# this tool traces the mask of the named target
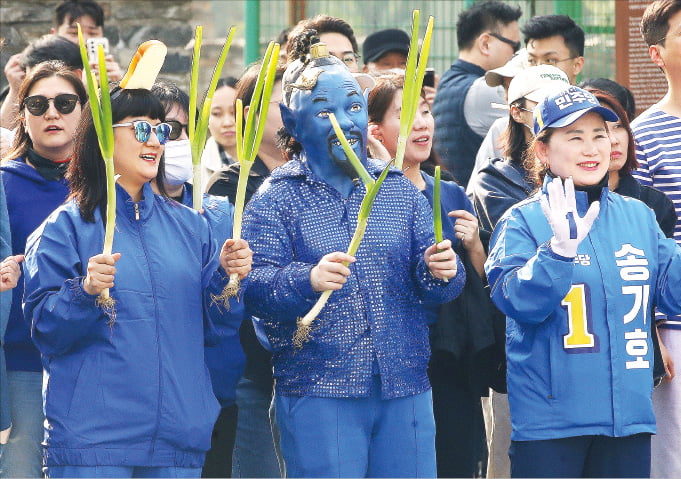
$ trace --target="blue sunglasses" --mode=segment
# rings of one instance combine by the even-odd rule
[[[116,124],[112,125],[112,128],[128,126],[132,126],[134,130],[136,140],[141,143],[146,143],[149,139],[152,131],[154,131],[160,144],[163,145],[169,140],[172,128],[168,123],[161,123],[153,127],[147,120],[138,120],[138,121]]]

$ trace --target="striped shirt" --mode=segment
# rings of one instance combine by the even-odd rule
[[[635,119],[631,124],[636,143],[636,155],[640,167],[631,174],[642,184],[654,187],[663,192],[673,201],[677,215],[677,222],[674,232],[674,239],[681,246],[681,118],[666,113],[654,105]],[[667,327],[681,330],[681,315],[668,319]]]

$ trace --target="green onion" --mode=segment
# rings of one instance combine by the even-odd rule
[[[275,81],[277,65],[278,65],[280,45],[274,42],[270,42],[266,51],[256,82],[247,117],[244,131],[243,118],[244,114],[241,100],[236,101],[236,125],[237,157],[240,167],[235,203],[232,238],[236,240],[241,238],[242,222],[245,199],[246,188],[250,171],[258,152],[264,132],[272,92]],[[220,296],[216,296],[212,300],[220,300],[227,308],[229,298],[237,296],[240,289],[240,283],[238,274],[232,274],[227,285]]]
[[[390,169],[392,162],[385,167],[377,180],[373,179],[350,146],[334,114],[330,112],[329,117],[337,137],[343,146],[344,152],[367,189],[362,201],[358,215],[356,228],[347,250],[348,255],[354,256],[357,252],[365,232],[372,207],[379,190]],[[333,290],[325,290],[311,310],[302,318],[297,320],[297,329],[294,336],[294,345],[300,348],[308,340],[311,333],[312,324],[327,302]],[[342,263],[347,266],[347,262]]]
[[[200,110],[198,122],[195,117],[197,106],[200,54],[202,39],[202,26],[196,26],[195,39],[192,60],[192,67],[190,81],[190,95],[188,126],[188,134],[191,146],[193,169],[193,207],[197,210],[202,209],[202,197],[203,189],[201,183],[201,157],[206,143],[210,110],[213,97],[215,91],[235,33],[235,28],[231,27],[218,60],[213,71],[208,89]]]
[[[433,197],[433,221],[435,241],[438,244],[443,241],[443,233],[441,209],[441,167],[436,165],[435,170]],[[448,282],[448,278],[443,278],[444,282]]]
[[[402,169],[407,140],[411,130],[418,105],[429,54],[434,19],[430,15],[420,54],[418,50],[418,40],[420,11],[415,9],[413,12],[411,37],[403,88],[398,142],[395,160],[395,165],[398,169]]]
[[[112,115],[110,95],[104,50],[102,45],[98,45],[98,57],[100,80],[100,95],[97,94],[97,83],[96,78],[90,67],[80,24],[77,24],[78,32],[80,51],[87,81],[88,96],[94,124],[100,149],[105,165],[107,185],[106,223],[103,254],[112,255],[112,250],[116,219],[116,177],[114,171],[113,153],[114,149],[114,138],[112,124]],[[109,289],[104,289],[97,300],[97,304],[102,308],[109,318],[108,322],[111,327],[115,321],[115,302],[109,293]]]

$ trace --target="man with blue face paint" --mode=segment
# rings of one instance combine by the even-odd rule
[[[430,353],[424,305],[447,302],[460,294],[466,273],[447,240],[435,246],[431,212],[425,197],[396,169],[388,174],[374,203],[365,235],[355,257],[345,254],[357,223],[357,215],[366,189],[347,160],[328,117],[333,112],[358,157],[375,179],[385,165],[366,156],[368,76],[356,80],[342,62],[328,55],[311,31],[294,40],[304,54],[288,67],[283,79],[282,119],[286,130],[279,136],[289,162],[275,170],[250,201],[245,212],[243,234],[255,252],[253,269],[245,288],[245,302],[251,313],[260,318],[273,351],[276,415],[281,434],[281,446],[289,477],[436,477],[432,399],[426,370]],[[297,319],[307,313],[324,290],[336,290],[312,326],[310,338],[300,349],[292,344]]]

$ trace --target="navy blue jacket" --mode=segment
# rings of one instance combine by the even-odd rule
[[[57,180],[46,180],[22,158],[4,162],[0,168],[6,194],[9,217],[9,226],[12,233],[12,254],[24,254],[27,237],[43,222],[48,215],[64,202],[68,194],[68,184],[65,179]],[[12,291],[12,302],[7,330],[5,334],[5,345],[8,370],[40,372],[42,368],[39,352],[31,340],[30,333],[30,323],[25,321],[21,307],[24,290],[23,279]]]
[[[107,323],[107,317],[96,304],[96,297],[86,293],[82,285],[89,258],[101,252],[104,238],[103,221],[97,208],[94,223],[84,222],[75,202],[69,202],[56,210],[29,239],[27,247],[25,314],[32,322],[33,339],[42,354],[47,378],[45,391],[46,437],[46,465],[113,465],[201,467],[211,443],[211,434],[219,409],[204,358],[204,344],[217,342],[221,336],[236,333],[240,320],[213,302],[212,295],[220,293],[228,279],[219,265],[217,244],[207,223],[198,213],[175,202],[153,194],[150,185],[145,184],[142,201],[135,204],[122,188],[117,187],[117,216],[113,250],[121,254],[111,295],[116,301],[116,320],[111,328]]]
[[[464,112],[464,104],[467,93],[475,80],[485,74],[485,70],[474,64],[459,59],[445,72],[440,80],[433,106],[433,114],[435,119],[434,148],[448,169],[459,183],[465,187],[471,175],[477,153],[484,138],[473,131],[467,123]]]

